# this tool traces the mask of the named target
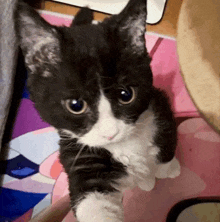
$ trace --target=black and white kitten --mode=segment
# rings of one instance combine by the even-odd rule
[[[152,73],[150,67],[150,60],[145,45],[146,5],[146,0],[131,0],[120,14],[113,16],[98,24],[92,24],[93,16],[91,9],[83,8],[73,21],[71,27],[56,27],[49,24],[41,18],[37,12],[23,3],[19,3],[15,15],[17,31],[21,46],[29,72],[28,85],[31,97],[42,118],[58,130],[60,137],[60,160],[68,175],[71,205],[79,222],[101,222],[110,221],[119,222],[123,221],[122,194],[125,189],[137,186],[146,191],[153,189],[155,182],[155,178],[173,178],[179,175],[180,171],[179,163],[174,157],[177,139],[175,122],[169,105],[166,96],[152,85]]]

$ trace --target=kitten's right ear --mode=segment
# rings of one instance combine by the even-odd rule
[[[39,67],[45,67],[45,64],[51,63],[52,64],[57,64],[59,60],[59,39],[57,30],[51,25],[44,20],[34,9],[24,2],[18,1],[17,6],[15,10],[15,25],[16,31],[18,38],[23,54],[25,58],[25,62],[27,66],[33,74]],[[46,70],[42,70],[43,73]]]
[[[102,24],[106,27],[107,34],[111,40],[117,44],[118,50],[120,47],[121,51],[128,52],[134,54],[141,55],[146,53],[145,38],[146,27],[147,9],[147,0],[129,0],[127,4],[123,10],[117,15],[113,15],[110,19],[106,19]]]
[[[94,18],[93,16],[93,12],[90,8],[86,7],[83,7],[76,15],[71,25],[71,27],[73,27],[77,25],[91,24]]]

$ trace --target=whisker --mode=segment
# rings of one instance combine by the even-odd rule
[[[84,145],[82,148],[81,147],[77,154],[75,158],[74,157],[74,161],[72,167],[74,167],[76,163],[76,162],[81,154],[83,150],[85,147]]]

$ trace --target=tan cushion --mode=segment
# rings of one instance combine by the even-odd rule
[[[181,69],[186,86],[196,106],[208,122],[220,133],[220,0],[184,0],[180,11],[177,34],[177,47]]]

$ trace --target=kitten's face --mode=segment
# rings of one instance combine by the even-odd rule
[[[130,136],[140,115],[147,109],[151,99],[152,79],[152,75],[149,64],[150,60],[146,52],[145,43],[146,0],[131,0],[125,9],[119,14],[97,25],[91,24],[92,16],[90,9],[84,9],[77,15],[70,28],[64,27],[53,27],[40,18],[35,12],[24,4],[20,4],[16,16],[18,24],[18,33],[20,37],[21,46],[29,72],[28,84],[32,99],[42,118],[55,127],[60,130],[61,134],[65,134],[72,137],[76,137],[84,144],[92,146],[102,146],[110,143],[117,142]]]

